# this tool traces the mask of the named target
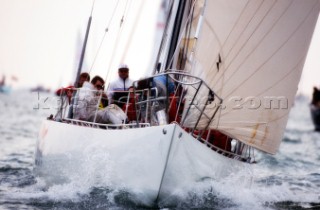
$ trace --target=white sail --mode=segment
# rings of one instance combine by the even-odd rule
[[[319,0],[217,0],[207,0],[205,7],[202,24],[195,50],[190,62],[186,67],[190,73],[203,79],[223,100],[223,105],[210,125],[210,129],[216,129],[232,137],[261,150],[274,154],[278,150],[287,121],[289,112],[294,100],[307,52],[319,13],[320,5]],[[204,128],[208,120],[203,118],[198,125],[199,129]],[[196,124],[195,118],[189,117],[186,123],[191,126]],[[209,92],[204,92],[202,100],[198,98],[200,102],[207,98]],[[193,109],[193,116],[199,115],[199,110]],[[206,114],[210,115],[215,109],[207,109]],[[190,94],[193,90],[188,90]]]

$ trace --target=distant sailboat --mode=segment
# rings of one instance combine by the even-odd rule
[[[101,124],[71,119],[61,116],[62,121],[45,120],[40,130],[36,155],[36,170],[44,176],[57,176],[60,181],[67,174],[74,172],[75,168],[82,167],[86,159],[80,159],[87,153],[94,155],[95,150],[104,150],[106,159],[99,159],[102,165],[111,167],[108,174],[110,188],[122,186],[130,192],[138,192],[148,194],[150,203],[157,203],[167,199],[177,190],[185,189],[194,183],[206,178],[221,179],[233,172],[237,172],[243,165],[254,162],[254,149],[260,150],[268,153],[275,154],[281,142],[290,109],[292,105],[310,42],[319,13],[320,7],[320,0],[284,0],[280,1],[262,0],[187,0],[185,1],[171,1],[163,37],[167,40],[162,42],[155,66],[159,67],[159,73],[135,82],[133,92],[128,93],[127,103],[122,107],[128,117],[127,121],[117,125],[111,124]],[[62,166],[64,173],[45,171],[56,163]]]
[[[320,90],[316,87],[314,87],[313,92],[311,104],[310,106],[312,119],[314,124],[315,128],[316,131],[320,131]]]
[[[8,94],[11,90],[11,89],[6,83],[6,79],[5,75],[3,75],[1,80],[0,83],[0,93],[3,93]]]

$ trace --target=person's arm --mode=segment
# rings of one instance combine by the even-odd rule
[[[57,90],[56,89],[55,93],[57,96],[61,96],[62,92],[64,88],[61,88]]]

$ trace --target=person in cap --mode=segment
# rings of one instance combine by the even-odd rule
[[[121,64],[118,69],[118,78],[117,78],[109,84],[108,93],[109,104],[115,104],[121,107],[125,104],[128,93],[127,92],[132,85],[133,81],[129,78],[129,67],[125,64]]]

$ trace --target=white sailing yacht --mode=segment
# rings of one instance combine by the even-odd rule
[[[157,202],[166,199],[176,190],[182,189],[206,178],[221,179],[245,165],[254,162],[254,150],[260,150],[275,155],[280,144],[297,88],[310,42],[320,10],[320,0],[187,0],[185,1],[171,1],[162,42],[154,69],[158,68],[158,73],[135,82],[133,91],[129,93],[122,108],[128,116],[127,121],[117,125],[82,121],[62,116],[44,121],[40,129],[36,153],[36,170],[40,175],[50,177],[51,181],[68,181],[68,174],[86,172],[83,163],[93,160],[109,170],[102,175],[108,177],[108,186],[113,187],[121,186],[129,191],[148,194],[150,201]],[[95,157],[95,151],[104,151],[104,156]]]

